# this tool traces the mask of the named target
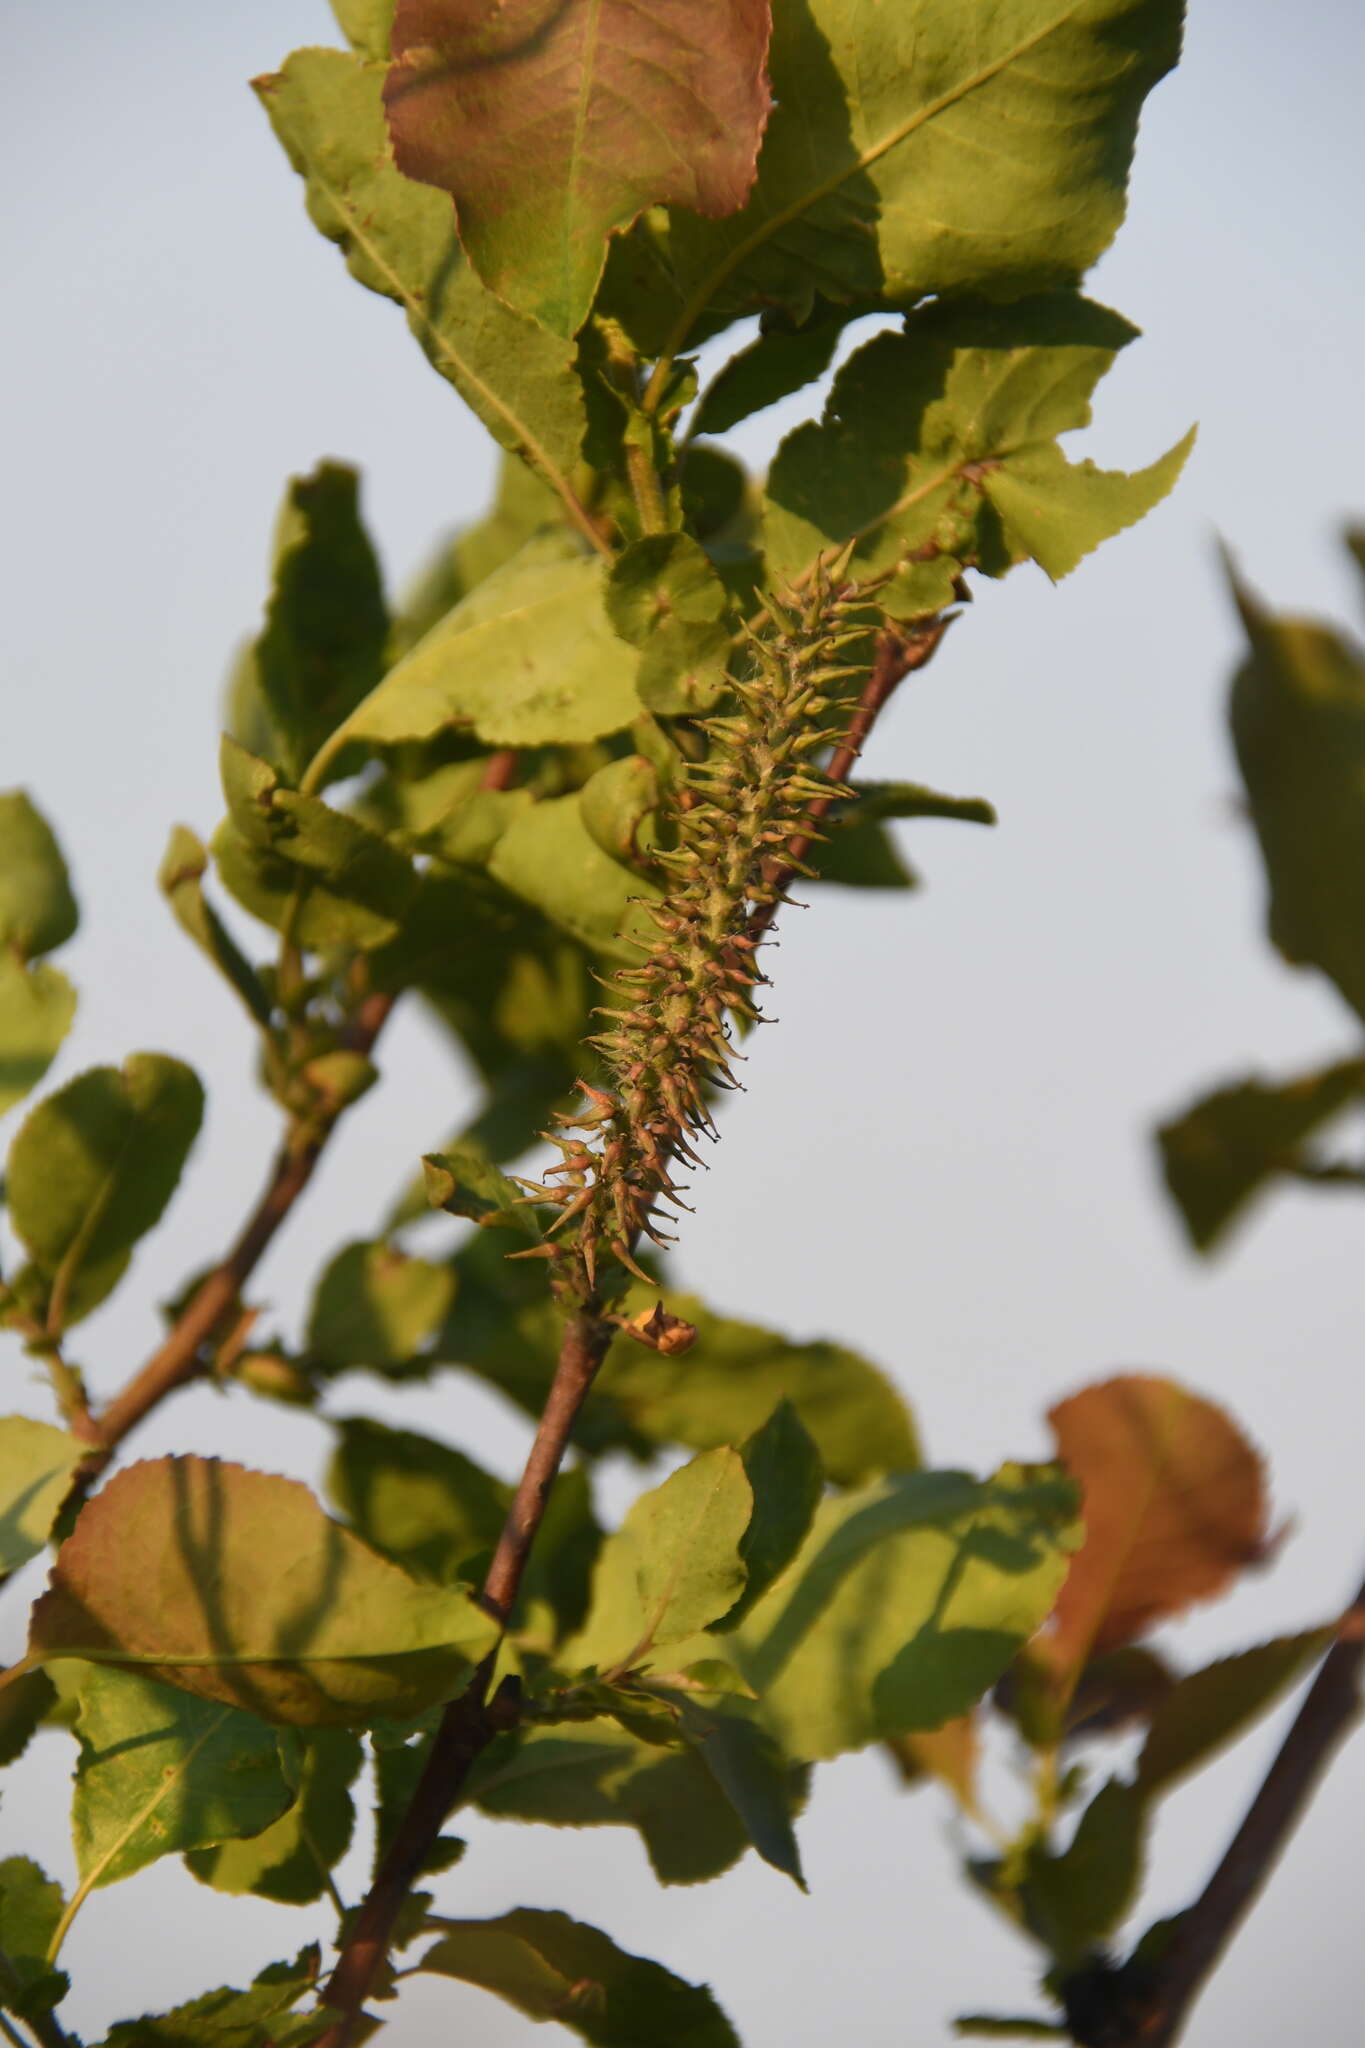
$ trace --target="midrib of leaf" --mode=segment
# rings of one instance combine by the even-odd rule
[[[1107,1612],[1114,1593],[1136,1549],[1143,1522],[1158,1494],[1160,1480],[1165,1475],[1154,1466],[1149,1466],[1144,1486],[1128,1522],[1126,1535],[1121,1549],[1116,1549],[1114,1565],[1101,1586],[1102,1597],[1094,1604],[1085,1635],[1071,1661],[1069,1675],[1070,1683],[1065,1694],[1068,1702],[1090,1654],[1091,1647]],[[1169,1458],[1172,1437],[1168,1429],[1162,1449]]]
[[[232,1669],[257,1666],[270,1670],[290,1670],[301,1666],[382,1661],[420,1655],[427,1652],[464,1651],[463,1639],[449,1638],[441,1642],[406,1648],[382,1647],[306,1651],[250,1650],[189,1654],[170,1649],[143,1653],[110,1650],[101,1646],[76,1648],[66,1646],[32,1653],[5,1674],[0,1687],[23,1675],[25,1670],[66,1658],[81,1658],[99,1665],[196,1669]]]
[[[158,1790],[138,1811],[105,1852],[82,1878],[65,1909],[54,1932],[46,1957],[49,1968],[54,1965],[74,1918],[106,1869],[171,1792],[181,1784],[186,1773],[204,1746],[223,1724],[232,1710],[224,1707],[186,1753],[171,1775],[164,1778]]]
[[[584,49],[580,65],[573,140],[571,148],[568,189],[575,193],[579,188],[589,101],[595,81],[595,68],[599,43],[603,0],[591,0],[587,16]],[[566,222],[562,256],[562,291],[567,304],[572,297],[572,250],[570,233]]]
[[[600,554],[609,555],[610,550],[567,480],[523,418],[482,378],[450,343],[362,227],[359,210],[318,171],[311,171],[313,181],[347,222],[354,239],[393,288],[393,295],[431,341],[432,349],[476,389],[513,430],[534,466],[538,468],[560,497],[575,524]]]
[[[138,1114],[133,1110],[133,1121],[76,1234],[60,1262],[54,1277],[45,1321],[47,1337],[55,1339],[62,1335],[67,1299],[78,1275],[87,1250],[108,1208],[122,1165],[137,1132]]]
[[[349,738],[372,699],[378,696],[390,679],[386,674],[373,688],[349,716],[324,743],[304,774],[300,784],[301,794],[316,794],[325,771]],[[563,594],[556,591],[547,596],[532,597],[521,604],[475,622],[451,639],[457,642],[475,641],[485,629],[502,628],[509,623],[524,623],[547,606],[556,611],[563,603]],[[468,660],[468,647],[463,652]]]
[[[667,339],[641,403],[646,412],[652,412],[660,402],[673,359],[693,325],[722,285],[753,251],[853,177],[869,168],[928,122],[961,101],[1046,40],[1077,13],[1082,0],[1072,0],[1054,19],[920,108],[834,174],[811,187],[785,207],[756,226],[750,235],[728,252],[688,300]]]
[[[716,1478],[704,1500],[700,1502],[687,1531],[687,1543],[675,1545],[673,1566],[664,1582],[653,1612],[646,1617],[645,1630],[640,1642],[631,1652],[626,1662],[633,1663],[650,1649],[671,1603],[698,1529],[705,1520],[710,1507],[721,1487],[721,1473],[718,1469]]]
[[[886,510],[839,541],[819,550],[810,563],[792,580],[794,589],[804,589],[824,556],[836,556],[869,536],[931,495],[945,483],[961,475],[968,466],[1004,463],[1008,456],[1035,444],[1023,443],[1016,447],[1006,446],[990,454],[964,456],[947,464],[906,493]],[[757,611],[746,625],[754,629],[766,615]],[[744,638],[742,633],[735,636],[736,645]]]

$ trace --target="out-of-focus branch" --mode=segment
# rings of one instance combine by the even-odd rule
[[[1230,1845],[1200,1896],[1174,1923],[1167,1946],[1157,1959],[1086,1971],[1063,1991],[1073,2038],[1083,2048],[1172,2048],[1181,2036],[1195,2002],[1255,1903],[1334,1755],[1362,1714],[1361,1678],[1365,1663],[1365,1587],[1363,1583],[1339,1624],[1336,1639]]]

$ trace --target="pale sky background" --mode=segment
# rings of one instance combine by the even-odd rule
[[[1270,1455],[1277,1512],[1295,1527],[1275,1570],[1170,1634],[1190,1663],[1331,1613],[1362,1570],[1359,1205],[1299,1191],[1275,1198],[1212,1267],[1187,1255],[1154,1175],[1149,1126],[1213,1080],[1254,1067],[1282,1073],[1352,1049],[1359,1028],[1327,985],[1285,969],[1263,943],[1261,874],[1237,813],[1222,703],[1237,636],[1212,558],[1216,530],[1275,604],[1360,616],[1335,528],[1363,497],[1360,99],[1365,88],[1365,11],[1352,1],[1196,0],[1185,61],[1145,114],[1128,223],[1091,287],[1147,330],[1103,387],[1087,454],[1136,467],[1200,420],[1200,443],[1173,500],[1054,590],[1032,570],[986,590],[930,672],[907,685],[865,766],[993,799],[999,831],[921,823],[905,839],[929,886],[910,898],[828,892],[784,930],[773,1010],[681,1250],[680,1275],[721,1309],[856,1344],[896,1375],[939,1462],[977,1467],[1047,1454],[1046,1407],[1119,1366],[1168,1371],[1230,1406]],[[2,273],[6,279],[0,784],[25,783],[56,821],[82,903],[82,932],[60,959],[83,991],[80,1017],[51,1081],[146,1046],[191,1058],[210,1087],[209,1121],[178,1200],[114,1303],[81,1329],[78,1350],[101,1393],[119,1386],[155,1343],[157,1301],[228,1240],[265,1171],[276,1115],[247,1085],[252,1052],[234,1006],[171,923],[153,881],[170,823],[216,824],[216,694],[230,648],[259,618],[272,516],[286,476],[331,455],[362,465],[368,517],[396,585],[444,525],[477,512],[492,470],[491,444],[417,352],[397,309],[362,292],[304,218],[300,189],[244,82],[301,43],[336,40],[321,0],[243,0],[217,9],[79,1],[8,11]],[[749,2048],[946,2042],[955,2010],[1037,2010],[1033,1959],[960,1884],[940,1795],[900,1796],[873,1752],[822,1769],[801,1831],[810,1898],[752,1858],[710,1887],[661,1892],[633,1835],[469,1823],[471,1854],[438,1890],[453,1913],[560,1906],[715,1989]],[[1357,2038],[1364,1740],[1336,1769],[1188,2032],[1190,2048],[1277,2048],[1289,2033],[1328,2048]],[[236,1981],[330,1929],[330,1915],[218,1898],[172,1862],[91,1899],[68,1944],[78,2030]],[[463,1113],[467,1084],[410,1010],[385,1035],[384,1084],[353,1116],[254,1287],[293,1324],[320,1263]],[[1279,1735],[1283,1714],[1164,1810],[1138,1925],[1188,1902],[1222,1848]],[[325,1435],[308,1417],[200,1390],[173,1401],[136,1438],[136,1451],[210,1450],[317,1479]],[[336,1397],[430,1429],[512,1475],[525,1432],[498,1400],[455,1373],[398,1397],[365,1382]],[[386,2038],[402,2048],[455,2037],[491,2048],[571,2037],[435,1980],[412,1988]],[[54,1734],[7,1788],[2,1842],[70,1875],[64,1804],[72,1744]],[[5,1339],[6,1406],[50,1412],[16,1345]],[[763,460],[778,431],[772,414],[749,430],[744,452]],[[3,1620],[12,1653],[23,1602],[11,1593]]]

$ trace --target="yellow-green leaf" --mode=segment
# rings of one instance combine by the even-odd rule
[[[70,1487],[72,1473],[87,1447],[67,1432],[28,1417],[15,1415],[0,1419],[0,1578],[13,1571],[42,1550]]]
[[[47,1591],[33,1609],[28,1652],[35,1661],[67,1656],[143,1669],[146,1676],[275,1722],[294,1725],[363,1724],[379,1715],[406,1718],[458,1692],[494,1639],[495,1627],[464,1590],[419,1584],[326,1516],[309,1491],[298,1482],[187,1455],[127,1467],[87,1504],[57,1557]]]

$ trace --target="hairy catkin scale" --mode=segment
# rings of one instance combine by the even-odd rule
[[[598,1011],[605,1028],[591,1040],[608,1069],[609,1088],[583,1087],[585,1108],[559,1121],[581,1135],[551,1137],[563,1157],[541,1184],[526,1183],[535,1199],[561,1208],[552,1230],[576,1222],[571,1249],[591,1289],[603,1252],[638,1274],[631,1252],[642,1234],[658,1245],[673,1241],[657,1220],[660,1203],[683,1207],[671,1171],[678,1160],[699,1164],[694,1139],[716,1134],[706,1101],[707,1086],[736,1086],[727,1015],[764,1022],[754,992],[763,985],[749,928],[755,912],[782,900],[791,873],[812,873],[789,853],[793,840],[818,837],[810,806],[818,799],[850,794],[816,766],[816,755],[844,740],[851,680],[866,671],[839,659],[869,631],[868,591],[818,580],[806,596],[765,602],[767,618],[749,634],[750,674],[732,685],[735,711],[699,723],[710,744],[707,759],[691,768],[676,816],[676,846],[655,855],[670,880],[664,900],[645,906],[658,931],[640,964],[617,971],[606,984],[611,1000]]]

